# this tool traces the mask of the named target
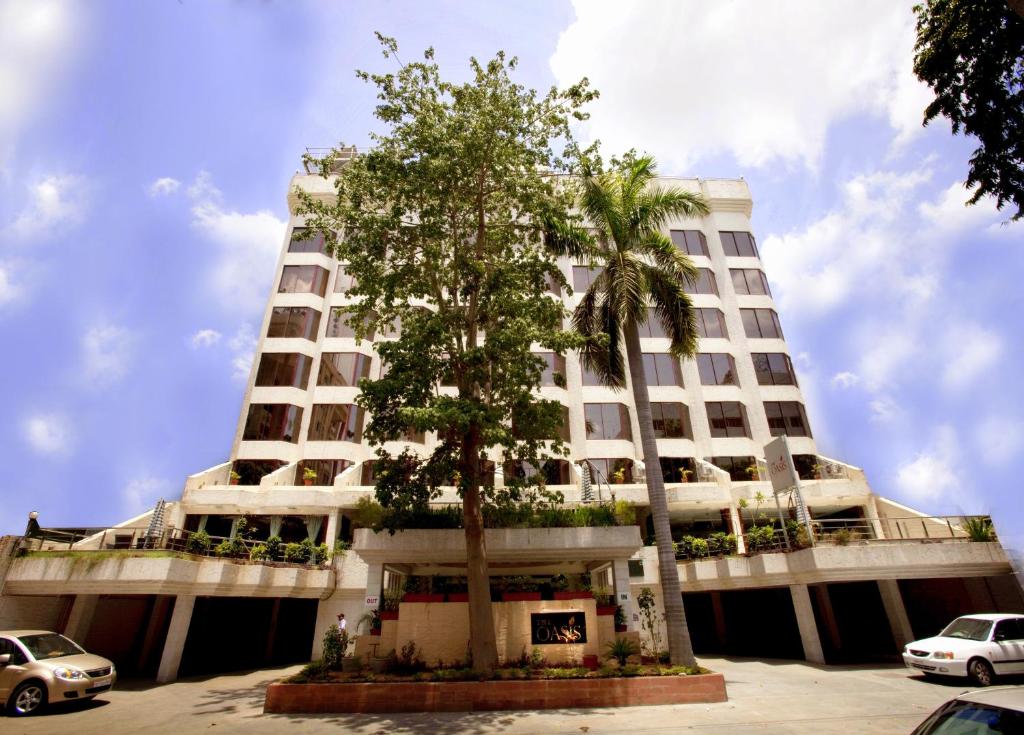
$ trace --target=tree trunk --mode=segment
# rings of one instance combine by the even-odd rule
[[[696,662],[683,607],[676,560],[673,549],[666,496],[654,430],[638,332],[636,323],[624,325],[627,357],[643,452],[647,488],[654,527],[659,564],[659,570],[664,606],[670,656],[672,665],[696,666]]]
[[[464,440],[460,462],[460,471],[464,488],[463,499],[463,509],[467,556],[467,581],[470,629],[470,649],[472,656],[472,667],[475,673],[491,676],[497,665],[497,650],[491,600],[480,491],[479,443],[476,428],[471,428]]]

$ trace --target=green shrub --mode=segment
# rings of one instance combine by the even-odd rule
[[[281,559],[282,551],[282,542],[279,536],[273,535],[268,538],[266,542],[267,554],[267,558],[273,561],[277,561]]]
[[[250,549],[249,556],[250,560],[255,561],[260,561],[267,560],[269,557],[267,547],[265,544],[257,544]]]
[[[210,535],[203,531],[198,531],[191,534],[186,541],[186,552],[199,555],[204,555],[208,553],[211,543]]]
[[[238,558],[247,556],[247,550],[243,540],[237,536],[231,539],[225,539],[215,547],[215,552],[219,557],[232,558]]]
[[[691,555],[698,558],[704,557],[708,556],[709,550],[709,545],[707,540],[700,538],[693,538],[690,542]]]
[[[323,640],[323,655],[322,662],[325,668],[336,671],[341,669],[342,659],[344,655],[347,642],[347,636],[342,633],[336,624],[332,624],[325,633]]]
[[[352,513],[352,521],[355,526],[367,528],[376,531],[383,529],[384,509],[382,505],[368,496],[363,496],[358,500],[355,508]]]
[[[289,543],[284,545],[283,557],[285,562],[292,563],[305,563],[309,557],[309,548],[297,543]]]
[[[636,525],[636,510],[632,503],[624,500],[616,500],[614,504],[614,508],[613,512],[617,525],[624,526]]]
[[[757,525],[747,530],[746,538],[748,551],[755,551],[770,547],[774,541],[774,530],[772,526],[766,525]]]
[[[639,648],[633,640],[625,637],[619,637],[612,641],[606,644],[606,651],[605,658],[609,660],[616,660],[620,666],[625,666],[629,657],[637,654],[640,652]]]
[[[831,534],[832,541],[837,545],[844,546],[849,544],[852,538],[852,534],[850,530],[846,528],[840,528]]]
[[[963,527],[970,541],[975,542],[989,542],[994,540],[994,528],[989,518],[977,517],[964,518]]]
[[[735,553],[737,548],[736,538],[734,534],[719,531],[711,534],[707,540],[710,555],[730,555]]]

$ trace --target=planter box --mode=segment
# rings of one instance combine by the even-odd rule
[[[616,613],[617,605],[599,605],[596,609],[597,615],[601,616],[612,615],[612,616]]]
[[[502,592],[502,601],[506,602],[523,601],[539,601],[542,599],[541,594],[538,590],[534,592]]]
[[[565,680],[462,682],[424,682],[325,684],[271,684],[266,691],[264,713],[380,713],[403,712],[528,710],[721,702],[728,700],[723,674],[714,673],[705,675]]]
[[[468,602],[468,592],[464,592],[460,593],[448,593],[447,598],[447,602]]]
[[[399,610],[388,610],[386,611],[379,611],[379,616],[382,621],[389,620],[399,620]]]
[[[627,632],[627,625],[623,624],[616,624],[614,627],[615,632]]]
[[[553,600],[565,600],[588,599],[593,599],[593,593],[589,591],[555,591],[553,594]]]
[[[369,634],[372,636],[377,636],[377,637],[381,636],[381,628],[371,628]]]
[[[592,670],[596,670],[600,667],[599,658],[597,655],[593,654],[583,655],[582,665],[587,668]]]
[[[444,594],[414,593],[405,593],[402,598],[402,602],[419,603],[444,602]]]

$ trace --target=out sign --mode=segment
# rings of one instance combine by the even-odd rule
[[[365,605],[368,607],[377,607],[379,600],[379,596],[367,596],[365,599]]]

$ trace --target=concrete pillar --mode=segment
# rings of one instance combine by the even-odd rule
[[[807,584],[792,584],[790,588],[795,613],[806,661],[821,664],[825,663],[813,609],[811,603]],[[770,631],[766,631],[767,635],[771,635]]]
[[[868,495],[867,506],[867,512],[869,519],[869,523],[877,539],[885,539],[886,537],[882,524],[879,518],[879,511],[875,495],[873,493]]]
[[[327,526],[325,535],[325,539],[328,549],[328,554],[333,557],[336,540],[337,541],[340,524],[340,509],[335,509],[328,515]]]
[[[176,680],[190,624],[196,597],[191,595],[178,595],[175,600],[174,607],[156,677],[157,682],[164,683]]]
[[[815,585],[814,590],[818,605],[818,610],[820,614],[832,648],[835,652],[841,650],[841,638],[833,607],[831,602],[831,598],[826,584]]]
[[[621,559],[613,562],[612,567],[612,573],[616,604],[621,605],[625,616],[627,631],[637,630],[637,624],[634,620],[638,611],[634,600],[631,594],[628,560]]]
[[[137,669],[144,672],[157,643],[158,636],[170,612],[170,608],[173,602],[173,598],[168,596],[155,596],[150,607],[149,619],[147,623],[142,645],[139,650],[139,656],[137,660]]]
[[[98,595],[76,595],[64,631],[64,635],[84,647],[86,637],[90,629],[99,597]]]
[[[881,595],[882,600],[897,648],[901,650],[908,643],[915,639],[899,588],[898,581],[893,579],[884,579],[877,582]]]
[[[746,552],[743,524],[738,509],[734,504],[730,504],[729,509],[729,514],[732,531],[736,535],[737,551],[738,554],[745,554]]]
[[[710,594],[712,604],[715,628],[717,637],[719,641],[723,652],[728,649],[728,637],[723,604],[720,591],[712,591]]]
[[[378,562],[368,563],[367,574],[366,601],[364,605],[364,612],[368,612],[374,609],[380,609],[383,604],[382,593],[383,595],[383,583],[384,571],[383,564]]]

